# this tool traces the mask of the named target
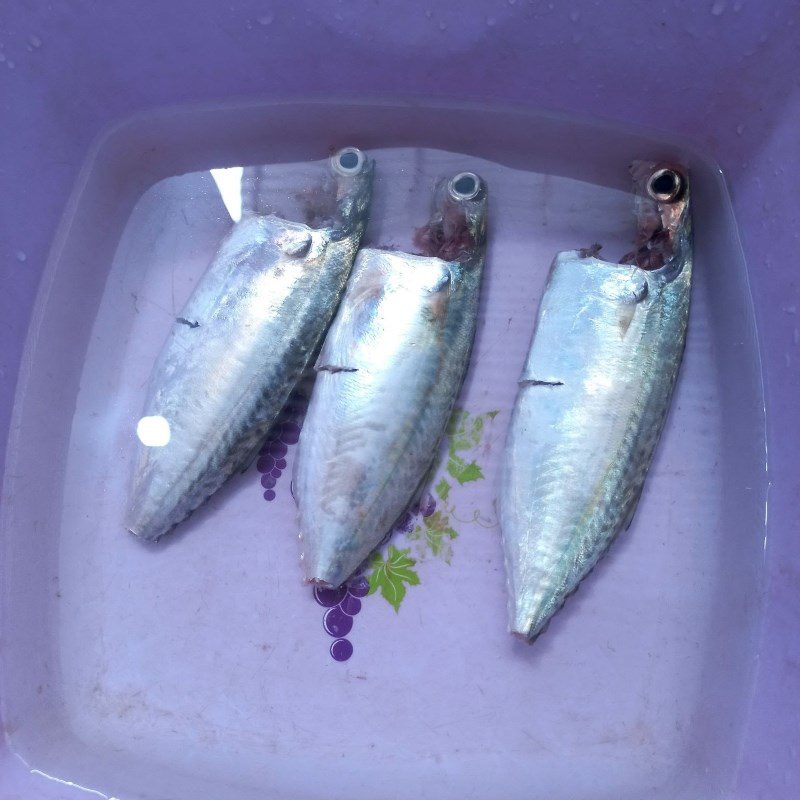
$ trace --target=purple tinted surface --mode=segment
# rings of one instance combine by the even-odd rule
[[[699,12],[690,4],[661,7],[571,0],[570,10],[520,2],[494,9],[490,26],[483,5],[465,0],[442,0],[430,25],[422,13],[398,14],[392,5],[355,0],[347,17],[337,18],[338,3],[320,1],[312,14],[280,15],[278,5],[178,1],[160,6],[157,24],[135,4],[28,4],[11,0],[4,8],[4,31],[35,31],[44,46],[25,48],[23,36],[5,43],[17,69],[4,68],[0,138],[5,185],[25,189],[0,193],[0,267],[4,289],[0,296],[0,451],[8,433],[12,400],[34,298],[60,220],[91,145],[99,134],[135,114],[161,107],[239,97],[255,102],[283,98],[340,96],[344,88],[357,97],[415,95],[425,90],[447,98],[472,97],[658,129],[685,139],[716,159],[727,173],[746,254],[759,326],[769,432],[770,501],[764,608],[753,693],[747,711],[737,767],[720,789],[738,800],[795,799],[800,778],[797,723],[800,714],[800,642],[796,611],[800,603],[800,551],[796,544],[800,487],[796,455],[800,446],[800,416],[795,412],[800,382],[793,344],[796,317],[780,309],[800,307],[793,258],[799,203],[794,186],[799,167],[798,6],[794,2],[713,4]],[[4,795],[48,799],[78,796],[78,790],[33,775],[4,745],[0,753],[0,788]],[[175,172],[196,167],[182,155],[222,134],[212,126],[198,126],[198,143],[181,142],[171,165]],[[138,156],[137,191],[163,174],[149,150]],[[91,245],[113,256],[120,230],[96,224]],[[73,389],[72,366],[53,362],[53,379],[66,389]],[[93,316],[76,312],[71,336],[88,337]],[[425,114],[412,114],[397,140],[417,136]],[[652,42],[670,58],[668,76],[662,59],[646,57],[639,43]],[[368,128],[374,112],[369,110],[337,136]],[[274,8],[276,22],[266,26],[246,24]],[[42,549],[40,567],[22,576],[34,585],[48,558]],[[602,57],[588,44],[602,30]],[[43,441],[58,442],[56,428],[41,431]],[[329,69],[319,68],[320,52],[331,53]],[[331,126],[341,117],[338,107],[323,122]],[[302,129],[304,118],[300,115],[286,127]],[[78,294],[85,276],[74,275]]]

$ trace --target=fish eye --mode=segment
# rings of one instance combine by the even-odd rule
[[[347,176],[357,175],[360,172],[364,164],[365,160],[364,154],[357,148],[353,147],[348,147],[340,150],[334,154],[331,160],[333,169],[340,174]]]
[[[647,184],[647,191],[650,197],[657,202],[670,203],[679,199],[683,191],[684,185],[684,180],[680,174],[674,170],[668,168],[664,168],[655,171],[650,177]]]
[[[448,189],[452,198],[457,201],[474,199],[478,194],[481,188],[481,180],[476,174],[469,172],[462,172],[453,177],[449,183]]]

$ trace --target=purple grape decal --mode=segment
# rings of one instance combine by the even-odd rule
[[[279,440],[274,440],[269,442],[268,453],[275,458],[280,458],[286,455],[288,451],[287,444]],[[276,434],[280,435],[280,429]]]
[[[287,422],[282,425],[281,430],[281,441],[287,444],[295,444],[298,442],[300,433],[300,426],[293,422]]]
[[[353,645],[349,640],[342,638],[336,640],[331,644],[330,653],[333,659],[340,662],[348,660],[353,655]]]
[[[427,493],[420,502],[419,507],[419,511],[422,517],[425,518],[432,516],[436,509],[436,501],[430,493]]]
[[[458,501],[460,515],[455,510],[461,488],[484,478],[480,462],[494,444],[498,433],[488,433],[498,411],[475,414],[457,408],[447,427],[447,459],[420,500],[400,516],[381,544],[369,557],[359,572],[337,589],[314,587],[312,593],[315,602],[323,608],[322,627],[332,640],[329,646],[330,657],[337,662],[346,662],[354,655],[354,646],[349,637],[366,596],[378,594],[398,613],[409,588],[420,585],[419,567],[432,557],[450,565],[453,554],[453,543],[459,536],[454,524],[474,524],[484,528],[495,528],[498,522],[474,509],[468,518]],[[293,393],[261,449],[256,464],[265,501],[276,500],[276,487],[287,466],[289,448],[298,443],[312,383],[307,379]]]
[[[395,526],[395,531],[406,533],[410,533],[414,526],[414,516],[407,510],[398,520]]]
[[[326,610],[323,619],[323,626],[326,632],[337,638],[345,636],[351,631],[353,624],[353,618],[349,616],[338,606]]]
[[[348,591],[351,596],[358,598],[363,598],[369,593],[369,582],[366,577],[362,575],[358,575],[351,579],[348,585]]]
[[[357,615],[361,609],[361,601],[359,598],[355,597],[348,593],[339,605],[340,609],[346,614],[351,617]]]
[[[276,497],[275,487],[287,466],[287,454],[290,445],[295,445],[299,440],[303,419],[307,409],[306,393],[310,390],[310,381],[306,378],[294,392],[276,421],[260,451],[256,466],[257,470],[262,474],[261,484],[264,489],[263,498],[271,503]]]
[[[348,591],[346,586],[342,586],[337,589],[331,589],[315,587],[313,591],[316,602],[322,606],[328,608],[336,606],[346,597]]]
[[[361,611],[362,603],[361,599],[369,593],[369,582],[363,574],[356,574],[347,583],[336,589],[314,588],[313,595],[316,602],[327,609],[323,616],[323,629],[336,640],[330,645],[330,654],[333,659],[340,662],[346,661],[352,656],[354,648],[351,642],[345,638],[352,630],[354,617]]]

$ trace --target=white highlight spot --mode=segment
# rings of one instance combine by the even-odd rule
[[[168,444],[171,438],[171,432],[169,423],[163,416],[159,415],[142,417],[137,424],[136,432],[139,439],[145,446],[152,447],[162,447]]]
[[[242,194],[241,185],[243,173],[243,167],[223,168],[209,170],[217,186],[221,197],[230,215],[233,222],[238,222],[242,215]]]

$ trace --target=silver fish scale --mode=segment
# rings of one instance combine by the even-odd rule
[[[631,265],[613,264],[575,252],[560,253],[554,260],[512,416],[504,459],[500,511],[509,588],[509,624],[511,631],[531,640],[538,634],[607,549],[621,528],[631,520],[662,429],[683,353],[689,308],[692,267],[690,233],[687,223],[675,255],[663,269],[648,272]]]
[[[342,304],[317,362],[318,376],[299,447],[296,464],[295,492],[299,508],[305,578],[320,584],[337,586],[347,579],[378,544],[407,507],[431,465],[466,370],[474,333],[483,259],[469,266],[434,258],[366,249],[359,254]]]
[[[141,447],[126,522],[129,531],[148,539],[157,539],[189,515],[237,471],[246,469],[317,345],[336,308],[363,231],[363,220],[344,233],[333,229],[317,230],[272,216],[250,216],[238,223],[221,247],[174,326],[153,373],[145,415],[163,417],[169,426],[170,440],[165,447]]]

